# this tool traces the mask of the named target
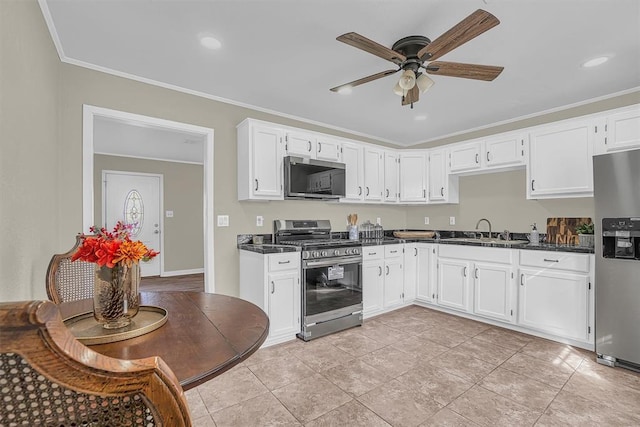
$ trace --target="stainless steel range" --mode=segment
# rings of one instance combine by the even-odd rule
[[[360,243],[352,240],[331,238],[331,226],[329,220],[274,220],[274,236],[276,244],[294,245],[302,248],[302,330],[297,336],[306,341],[362,324],[362,253]]]

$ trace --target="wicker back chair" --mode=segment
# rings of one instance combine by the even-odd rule
[[[80,235],[77,235],[75,246],[65,253],[61,254],[55,254],[52,258],[47,269],[46,282],[46,287],[48,298],[52,301],[57,304],[64,302],[93,298],[95,264],[79,260],[71,262],[71,258],[81,243]]]
[[[189,411],[182,389],[173,373],[159,357],[153,357],[135,360],[121,360],[101,355],[88,348],[75,339],[62,321],[57,306],[48,301],[29,301],[12,303],[0,303],[0,385],[0,426],[28,425],[163,426],[191,426]]]

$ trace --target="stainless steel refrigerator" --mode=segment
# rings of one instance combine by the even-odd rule
[[[598,362],[610,366],[620,366],[640,371],[640,149],[629,151],[599,155],[593,157],[594,173],[595,231],[595,278],[595,345]]]

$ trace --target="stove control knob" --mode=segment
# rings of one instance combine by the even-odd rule
[[[318,256],[318,252],[317,251],[313,251],[311,254],[312,257],[315,258]]]
[[[359,254],[359,250],[358,248],[354,248],[352,251],[353,254],[355,255]]]
[[[340,254],[340,253],[339,249],[335,249],[334,251],[334,255],[337,256],[341,255]]]
[[[322,251],[321,254],[322,257],[326,257],[327,255],[327,251]]]

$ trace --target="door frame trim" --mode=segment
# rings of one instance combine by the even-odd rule
[[[102,202],[101,206],[102,210],[102,222],[101,226],[105,226],[106,210],[106,192],[105,186],[106,182],[105,177],[106,174],[119,175],[132,175],[146,177],[157,177],[159,180],[159,223],[160,235],[158,252],[159,250],[159,269],[160,277],[165,277],[164,258],[164,214],[164,174],[152,173],[133,172],[118,170],[102,170]]]
[[[214,225],[214,129],[168,120],[83,104],[82,171],[82,226],[85,233],[94,223],[94,177],[94,118],[101,117],[173,130],[202,134],[205,140],[204,147],[203,171],[204,189],[203,201],[204,255],[205,292],[215,293]]]

